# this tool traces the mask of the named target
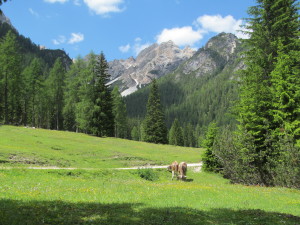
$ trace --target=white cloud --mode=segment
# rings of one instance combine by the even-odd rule
[[[84,40],[84,35],[81,33],[71,33],[71,37],[68,42],[68,44],[72,44],[80,42]]]
[[[67,39],[66,36],[62,35],[59,35],[58,38],[52,40],[52,42],[54,45],[58,45],[66,43],[69,44],[74,44],[80,42],[84,40],[84,35],[80,33],[71,33],[71,37]]]
[[[239,33],[236,31],[241,29],[240,27],[242,24],[242,20],[237,20],[233,18],[234,17],[230,15],[223,17],[220,15],[203,15],[198,18],[195,23],[196,25],[209,32],[213,32],[218,33],[224,32],[236,34]]]
[[[79,0],[75,0],[73,1],[74,5],[79,6],[81,6],[81,4]]]
[[[186,27],[168,29],[164,29],[160,34],[156,36],[157,41],[159,44],[163,42],[168,42],[166,41],[172,40],[176,45],[183,46],[189,45],[192,46],[197,42],[201,40],[203,37],[202,33],[204,33],[200,30],[192,30],[194,29],[190,26],[184,26]]]
[[[30,13],[31,14],[36,17],[39,18],[39,14],[31,8],[28,9]]]
[[[44,0],[45,2],[52,3],[58,3],[56,2],[60,3],[64,3],[68,1],[69,0]]]
[[[91,10],[97,14],[102,15],[106,15],[109,13],[116,12],[120,12],[124,10],[124,8],[120,8],[120,4],[124,3],[123,2],[123,0],[83,0],[84,2],[90,9]]]
[[[57,39],[53,39],[52,42],[54,45],[58,45],[62,44],[66,42],[66,37],[64,35],[60,35]]]
[[[130,49],[131,45],[130,47],[130,44],[128,44],[124,46],[120,46],[119,49],[122,53],[127,53]]]

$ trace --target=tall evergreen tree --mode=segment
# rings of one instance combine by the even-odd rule
[[[43,99],[42,92],[44,91],[43,87],[44,77],[41,60],[37,58],[34,58],[31,63],[23,72],[24,80],[25,80],[24,97],[23,95],[24,101],[24,125],[30,125],[34,127],[39,126],[38,122],[40,117],[41,117],[40,112],[41,114],[40,105],[41,103],[42,105],[42,97]]]
[[[127,130],[128,130],[127,115],[126,106],[124,101],[121,95],[117,86],[115,86],[112,92],[113,102],[113,108],[115,129],[115,137],[122,138],[126,138],[128,137]]]
[[[22,121],[22,99],[21,101],[22,96],[21,87],[22,87],[21,66],[21,56],[19,53],[19,47],[16,40],[16,35],[10,30],[6,35],[0,42],[0,98],[0,119],[4,121],[5,124],[20,124]]]
[[[113,107],[113,103],[111,94],[111,90],[109,88],[106,84],[108,83],[110,76],[108,73],[108,64],[103,53],[102,53],[96,58],[96,62],[93,68],[93,90],[92,101],[94,105],[92,119],[92,133],[100,137],[105,136],[111,137],[114,136],[114,122]]]
[[[210,123],[208,127],[208,129],[206,133],[205,138],[202,143],[204,148],[206,148],[202,158],[203,162],[203,169],[206,171],[215,172],[219,171],[218,170],[221,166],[216,156],[213,152],[213,147],[215,140],[217,136],[218,129],[216,125],[216,123]]]
[[[73,131],[78,131],[79,125],[76,120],[76,107],[78,104],[80,100],[82,92],[82,86],[84,82],[83,80],[84,72],[86,69],[86,64],[83,59],[82,60],[79,56],[74,63],[71,66],[70,70],[67,72],[66,77],[66,86],[64,96],[65,96],[65,100],[63,112],[64,120],[64,127],[66,130]]]
[[[267,171],[268,163],[268,158],[274,155],[272,144],[277,138],[274,132],[280,128],[282,122],[278,115],[282,108],[279,103],[279,99],[286,95],[281,92],[280,97],[275,93],[282,83],[282,73],[278,76],[279,64],[280,55],[285,54],[289,55],[290,51],[299,51],[299,18],[296,0],[276,0],[272,1],[264,0],[257,0],[257,5],[249,9],[249,13],[252,17],[247,21],[250,38],[245,41],[246,50],[244,60],[246,64],[246,69],[242,71],[241,81],[240,98],[238,109],[238,119],[240,123],[240,129],[241,133],[246,132],[254,138],[255,152],[251,153],[255,155],[253,165],[258,168],[261,178],[262,183],[269,184],[271,178]],[[296,117],[295,111],[291,114]],[[290,84],[290,79],[285,80]]]
[[[183,136],[183,132],[182,128],[179,123],[178,119],[176,118],[173,123],[169,133],[169,144],[179,146],[183,146],[184,144]]]
[[[194,130],[191,124],[189,123],[185,126],[184,126],[183,130],[183,134],[184,146],[190,147],[194,147],[196,144],[195,136],[194,134]]]
[[[94,75],[93,71],[96,64],[96,60],[97,56],[93,53],[90,53],[87,58],[88,58],[86,65],[82,65],[82,69],[79,69],[78,76],[78,101],[75,107],[75,120],[78,127],[79,132],[89,133],[93,133],[91,129],[92,129],[92,120],[94,105],[93,99],[94,93],[93,95],[94,89]],[[80,61],[77,62],[80,63]]]
[[[167,130],[165,122],[164,114],[162,110],[160,102],[160,98],[158,90],[158,88],[155,78],[152,82],[149,96],[147,106],[147,111],[143,126],[143,130],[144,134],[143,140],[147,142],[156,143],[166,144],[168,140],[167,139]]]
[[[273,103],[274,107],[272,112],[274,117],[274,121],[277,125],[276,129],[273,131],[273,135],[282,136],[288,134],[297,144],[300,148],[300,78],[299,80],[300,72],[300,65],[299,61],[300,57],[300,51],[294,51],[288,53],[288,54],[281,51],[280,50],[275,67],[271,74],[272,78],[271,80],[273,84],[271,91],[273,98]]]
[[[140,137],[138,129],[136,126],[134,126],[131,131],[131,139],[137,141],[141,140],[140,139]]]
[[[65,75],[66,71],[59,57],[55,62],[52,69],[51,70],[48,79],[48,88],[50,96],[50,102],[52,105],[52,109],[50,109],[51,121],[51,126],[50,128],[59,130],[64,128],[63,127],[63,115],[64,95],[65,79]]]

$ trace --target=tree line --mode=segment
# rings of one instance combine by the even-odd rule
[[[21,125],[51,129],[77,131],[88,133],[99,136],[125,136],[123,129],[118,127],[119,121],[121,117],[120,112],[123,110],[120,104],[125,104],[120,99],[118,91],[113,92],[105,85],[109,77],[107,71],[108,65],[102,52],[98,57],[92,53],[89,56],[88,60],[78,59],[71,67],[68,71],[61,58],[57,58],[53,66],[49,68],[47,64],[41,59],[36,57],[31,60],[25,68],[17,38],[14,32],[10,31],[1,39],[0,50],[0,119],[5,124]]]
[[[118,87],[111,87],[107,85],[110,79],[108,72],[108,64],[103,53],[97,55],[91,52],[85,59],[78,57],[69,68],[62,62],[62,58],[58,57],[52,67],[41,58],[33,57],[25,66],[23,57],[17,36],[14,32],[8,31],[6,35],[0,40],[0,121],[4,124],[21,125],[40,128],[81,132],[101,137],[106,136],[110,137],[131,138],[135,140],[166,144],[169,143],[168,134],[168,130],[165,123],[165,116],[161,106],[156,80],[153,81],[152,87],[148,102],[147,115],[137,128],[132,121],[128,120],[126,106],[124,100],[119,92]],[[176,145],[195,146],[195,142],[189,143],[186,141],[181,143],[169,142]],[[192,131],[190,125],[188,130]]]

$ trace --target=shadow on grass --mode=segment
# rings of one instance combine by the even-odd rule
[[[212,209],[209,211],[204,211],[188,208],[181,207],[167,208],[150,208],[140,204],[131,204],[127,203],[121,204],[116,203],[114,204],[82,203],[72,203],[61,201],[37,201],[27,202],[12,200],[0,200],[0,225],[30,225],[53,224],[57,225],[62,224],[72,225],[79,224],[101,224],[118,225],[123,224],[138,225],[143,224],[147,225],[172,224],[198,225],[205,224],[237,224],[266,225],[289,224],[293,225],[300,224],[300,217],[296,217],[291,215],[261,211],[263,210],[241,210],[219,209]]]

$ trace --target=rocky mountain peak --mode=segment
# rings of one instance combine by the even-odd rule
[[[223,67],[230,59],[234,55],[236,51],[236,47],[240,44],[240,42],[237,37],[233,34],[229,33],[220,33],[220,34],[210,39],[207,43],[204,48],[199,49],[195,55],[183,65],[183,74],[189,74],[193,72],[196,77],[211,73],[217,69]]]
[[[181,49],[171,41],[170,41],[159,44],[156,43],[141,51],[135,60],[133,57],[131,57],[125,60],[115,60],[109,63],[109,72],[112,77],[111,85],[117,81],[123,96],[130,94],[137,90],[139,88],[150,83],[154,78],[158,78],[166,74],[171,72],[177,68],[182,62],[190,58],[195,52],[195,51],[188,47]]]
[[[234,53],[237,46],[240,41],[238,39],[234,34],[228,33],[220,33],[220,34],[210,39],[205,46],[205,49],[211,49],[217,52],[221,55],[228,59],[228,57]]]
[[[11,27],[12,25],[10,21],[9,18],[7,18],[3,12],[4,11],[0,11],[0,23],[6,23],[10,25]]]

